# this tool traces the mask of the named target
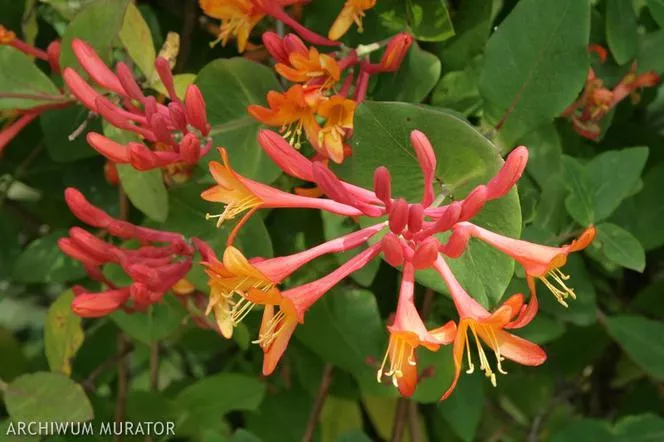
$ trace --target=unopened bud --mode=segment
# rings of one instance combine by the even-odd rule
[[[139,143],[132,142],[128,144],[129,150],[130,162],[133,167],[141,171],[147,171],[158,167],[158,161],[155,153],[144,145]]]
[[[76,296],[72,302],[72,311],[82,317],[86,317],[90,318],[101,317],[111,313],[116,310],[129,299],[129,289],[124,288],[117,290],[113,290],[97,293],[86,293]]]
[[[195,85],[191,85],[186,89],[185,103],[187,119],[190,124],[200,131],[203,136],[207,136],[210,129],[207,118],[206,108],[206,104],[201,93],[199,88]]]
[[[74,39],[71,44],[74,54],[82,67],[98,85],[108,90],[120,95],[126,94],[118,78],[99,56],[93,48],[85,42],[79,39]]]
[[[417,130],[411,132],[410,138],[411,144],[415,150],[418,161],[424,177],[424,191],[422,201],[423,206],[429,206],[433,201],[435,197],[433,187],[434,178],[437,165],[436,156],[433,147],[425,134]]]
[[[130,97],[141,102],[143,102],[146,98],[143,93],[140,87],[136,81],[132,72],[130,68],[123,62],[119,62],[116,66],[116,70],[117,76],[126,94]]]
[[[152,115],[149,121],[150,125],[150,128],[160,142],[171,145],[174,144],[174,140],[169,129],[167,120],[162,114],[158,112]]]
[[[467,247],[471,236],[469,229],[459,224],[457,224],[454,229],[446,244],[440,247],[440,251],[451,258],[457,258],[461,256]]]
[[[388,232],[388,233],[384,235],[381,241],[381,249],[383,253],[385,259],[388,263],[394,267],[400,266],[404,261],[404,256],[402,246],[398,237],[392,232]]]
[[[436,232],[443,232],[448,230],[454,226],[458,222],[461,215],[462,209],[462,204],[459,202],[454,202],[444,207],[444,211],[436,221],[435,228]]]
[[[116,163],[125,164],[130,162],[131,156],[129,151],[126,146],[116,142],[102,135],[95,132],[89,132],[86,137],[87,143],[103,156],[108,159]]]
[[[312,162],[286,142],[282,136],[270,130],[260,130],[258,137],[258,141],[262,148],[279,167],[282,170],[289,175],[307,181],[314,181],[312,170]]]
[[[301,39],[297,35],[293,34],[287,34],[284,38],[284,46],[286,51],[289,55],[293,53],[298,53],[303,55],[307,55],[308,51],[307,47]]]
[[[59,41],[53,41],[48,45],[47,50],[48,60],[51,70],[56,73],[61,73],[61,67],[59,62],[61,51],[61,45]]]
[[[438,257],[438,251],[440,244],[435,237],[429,237],[419,244],[413,256],[412,261],[414,267],[419,270],[425,269],[431,267]]]
[[[392,232],[399,234],[403,231],[407,224],[408,223],[409,207],[408,203],[402,198],[399,198],[392,204],[389,215],[389,226]]]
[[[79,227],[72,227],[69,231],[70,238],[73,240],[77,247],[94,257],[98,262],[109,262],[115,260],[115,255],[113,252],[114,246],[105,242],[89,232]]]
[[[385,166],[380,166],[375,170],[374,175],[374,192],[377,198],[383,202],[387,206],[389,206],[391,199],[391,178],[389,170]]]
[[[325,166],[319,162],[314,162],[312,168],[314,181],[331,199],[344,204],[354,205],[349,193],[338,178]]]
[[[96,99],[101,96],[98,92],[94,89],[72,68],[65,68],[63,75],[63,79],[70,91],[80,103],[90,110],[96,113],[97,112],[96,103]]]
[[[174,81],[172,72],[171,67],[169,63],[165,58],[161,57],[157,57],[155,61],[155,67],[158,74],[169,95],[169,98],[173,101],[178,101],[179,99],[176,93],[174,86]]]
[[[422,227],[424,220],[424,207],[420,204],[415,204],[410,206],[409,210],[408,227],[409,232],[414,233],[418,232]]]
[[[201,148],[200,143],[197,136],[192,133],[188,133],[188,134],[184,136],[179,146],[180,150],[180,154],[181,158],[184,163],[193,165],[198,163],[201,153]]]
[[[180,130],[184,132],[187,130],[187,120],[185,110],[183,106],[180,102],[171,102],[168,106],[169,111],[171,119],[174,125]]]
[[[462,205],[460,217],[461,221],[467,220],[475,216],[485,205],[488,199],[488,191],[487,186],[481,185],[473,189],[470,193],[461,203]]]
[[[409,49],[413,42],[413,38],[410,34],[404,33],[399,33],[390,40],[381,59],[380,66],[382,71],[387,72],[394,72],[399,69]]]
[[[70,187],[65,190],[65,200],[67,205],[74,215],[80,220],[92,226],[102,228],[106,228],[114,221],[113,218],[100,209],[90,204],[80,191],[74,188]]]
[[[262,40],[265,47],[272,57],[279,63],[288,63],[288,52],[284,45],[283,39],[277,34],[273,32],[265,32],[262,36]]]
[[[137,237],[137,227],[134,225],[128,222],[120,220],[114,220],[107,228],[110,234],[119,238],[124,239],[132,239]]]
[[[94,267],[101,265],[103,262],[98,259],[90,254],[85,250],[78,246],[72,239],[68,238],[60,238],[57,243],[60,250],[65,254],[71,258],[81,263],[85,266]]]
[[[507,157],[504,164],[495,176],[491,179],[487,185],[487,198],[490,200],[499,198],[508,193],[511,188],[515,185],[522,175],[526,167],[528,159],[528,149],[524,146],[519,146],[512,151]]]
[[[107,160],[103,167],[104,172],[104,176],[106,180],[110,185],[115,186],[119,185],[119,177],[116,164],[114,161]]]

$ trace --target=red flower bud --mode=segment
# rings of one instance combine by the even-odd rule
[[[391,199],[391,178],[389,170],[385,166],[380,166],[375,170],[374,175],[374,191],[377,198],[382,201],[387,206],[389,206]]]
[[[400,234],[406,226],[408,221],[409,209],[409,204],[402,198],[398,198],[392,205],[389,215],[389,226],[392,231],[397,234]]]
[[[155,67],[158,74],[167,91],[168,91],[169,97],[172,101],[180,101],[176,93],[174,86],[174,81],[173,76],[169,62],[163,57],[158,57],[155,61]]]
[[[339,179],[326,167],[319,162],[314,162],[312,166],[314,182],[332,199],[343,204],[354,205],[350,195]]]
[[[508,193],[511,188],[515,185],[522,175],[526,167],[528,159],[528,149],[524,146],[519,146],[510,153],[507,157],[504,164],[495,176],[491,179],[487,185],[487,198],[490,200],[499,198]]]
[[[384,235],[381,241],[381,248],[385,259],[388,263],[394,267],[398,267],[402,264],[404,260],[404,256],[402,246],[400,240],[393,232],[389,232]]]
[[[104,62],[99,56],[93,48],[83,41],[75,38],[72,42],[72,47],[74,54],[82,67],[98,85],[108,90],[116,93],[120,95],[126,94],[118,78]]]
[[[414,267],[419,270],[431,267],[438,257],[438,251],[440,244],[435,237],[429,237],[419,244],[413,256],[412,261]]]
[[[434,149],[426,135],[420,131],[415,130],[411,132],[410,138],[411,144],[415,150],[418,161],[424,177],[424,190],[422,200],[422,204],[425,206],[429,206],[435,198],[433,185],[437,163]]]
[[[69,235],[76,246],[100,262],[112,262],[116,260],[114,251],[115,247],[112,245],[107,243],[83,229],[79,227],[72,227],[69,231]]]
[[[197,164],[201,156],[201,148],[200,143],[197,136],[192,133],[187,133],[183,138],[179,146],[180,150],[180,154],[183,162],[187,163],[192,165]]]
[[[467,197],[461,202],[462,206],[460,220],[466,220],[475,216],[485,205],[488,199],[488,191],[487,186],[481,185],[473,189]]]
[[[56,73],[61,73],[61,67],[59,62],[61,51],[61,45],[59,41],[52,41],[47,48],[48,60],[51,70]]]
[[[65,190],[65,200],[69,208],[76,217],[82,221],[92,226],[102,228],[106,228],[114,221],[113,218],[100,209],[90,204],[80,191],[74,188],[70,187]]]
[[[89,254],[86,250],[84,250],[80,247],[73,241],[69,238],[60,238],[58,241],[58,246],[62,252],[71,258],[82,263],[85,266],[95,267],[100,265],[104,262]]]
[[[108,159],[116,163],[125,164],[130,162],[131,156],[129,151],[126,146],[109,139],[102,135],[94,132],[89,132],[86,137],[87,143],[103,156]]]
[[[96,103],[96,99],[101,96],[101,95],[86,82],[82,78],[73,68],[65,68],[63,75],[63,78],[70,91],[80,103],[90,110],[96,113],[97,112]]]
[[[110,234],[119,238],[124,239],[132,239],[137,237],[137,227],[134,225],[128,222],[120,220],[113,220],[108,226],[107,228]]]
[[[277,34],[273,32],[265,32],[262,36],[262,40],[265,47],[272,57],[279,63],[288,63],[288,52],[284,45],[283,39]]]
[[[262,148],[279,167],[286,173],[294,177],[307,181],[313,181],[312,164],[311,160],[305,157],[284,140],[284,138],[278,134],[269,130],[260,130],[258,137],[258,141]]]
[[[130,97],[143,103],[146,99],[140,87],[137,83],[135,79],[133,74],[128,66],[124,62],[119,62],[116,66],[116,70],[117,76],[126,94]]]
[[[183,106],[180,102],[171,102],[168,106],[169,111],[172,122],[178,129],[184,132],[187,131],[187,120],[185,110]]]
[[[190,85],[187,89],[185,99],[185,103],[187,119],[190,124],[200,131],[203,136],[207,136],[210,129],[207,118],[206,108],[206,104],[201,93],[199,88],[195,85]]]
[[[116,163],[108,159],[104,165],[104,174],[106,181],[111,185],[116,187],[119,183],[119,178]]]
[[[424,219],[424,207],[420,204],[415,204],[410,206],[409,210],[408,227],[409,232],[414,233],[418,232],[422,227]]]
[[[150,128],[157,138],[158,141],[170,145],[174,144],[174,140],[168,127],[168,122],[166,118],[158,112],[152,115],[149,122],[150,124]]]
[[[413,41],[413,37],[406,33],[399,33],[392,38],[388,44],[384,53],[381,59],[380,66],[382,71],[387,72],[394,72],[399,69]]]
[[[446,244],[441,246],[439,250],[447,256],[454,258],[460,257],[467,247],[470,239],[470,231],[462,226],[457,224],[454,229]]]
[[[298,53],[304,55],[308,55],[309,52],[306,45],[303,42],[297,35],[293,34],[287,34],[284,38],[283,43],[286,51],[289,56],[292,53]],[[289,63],[288,57],[284,63]]]
[[[91,318],[104,316],[113,312],[128,300],[130,294],[127,288],[117,290],[113,290],[97,293],[83,293],[75,297],[72,303],[72,311],[82,317],[87,317]]]

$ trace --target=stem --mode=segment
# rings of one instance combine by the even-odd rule
[[[410,439],[411,442],[423,442],[424,440],[421,429],[420,424],[418,417],[418,406],[416,402],[409,402],[408,415],[408,423]]]
[[[401,442],[403,437],[404,430],[406,426],[406,421],[408,416],[409,400],[403,397],[400,397],[397,402],[393,427],[390,442]]]
[[[105,360],[91,372],[88,376],[82,383],[82,384],[86,391],[93,392],[95,387],[94,385],[95,381],[101,374],[127,357],[134,349],[134,344],[125,341],[126,345],[115,354]]]
[[[181,42],[180,49],[174,71],[177,73],[182,73],[185,66],[190,55],[191,51],[192,34],[196,26],[197,18],[197,4],[192,0],[188,0],[184,6],[184,17],[183,26],[181,34]]]
[[[333,368],[332,364],[326,364],[324,368],[321,382],[318,393],[309,416],[305,433],[302,439],[302,442],[310,442],[313,440],[315,432],[329,389],[332,380]]]
[[[159,341],[155,341],[151,343],[150,354],[150,391],[159,391]]]
[[[128,388],[128,366],[127,361],[124,357],[117,361],[118,381],[118,388],[115,412],[115,422],[121,422],[124,420],[125,416]],[[125,348],[129,344],[125,335],[121,332],[118,336],[118,348],[121,350]],[[120,441],[119,436],[115,436],[113,440]]]

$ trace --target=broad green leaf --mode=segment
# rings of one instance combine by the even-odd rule
[[[593,196],[595,221],[600,221],[609,217],[625,198],[631,195],[638,182],[648,156],[648,147],[635,147],[626,149],[605,152],[596,156],[585,166],[586,172]]]
[[[21,375],[4,388],[4,399],[9,415],[13,421],[70,422],[78,422],[87,421],[93,418],[93,409],[81,386],[62,374],[47,372],[39,372]]]
[[[454,29],[452,25],[445,0],[406,0],[406,8],[408,23],[414,37],[419,40],[426,41],[443,41],[448,39],[454,35]]]
[[[575,158],[567,156],[563,156],[563,172],[566,186],[569,192],[565,202],[565,206],[569,214],[580,224],[584,226],[592,224],[595,218],[594,209],[594,197],[588,175],[584,167]]]
[[[68,20],[72,19],[78,11],[79,11],[84,7],[97,0],[78,0],[74,1],[68,0],[40,0],[40,2],[46,3],[52,6],[56,10],[65,18]]]
[[[547,124],[532,131],[519,140],[519,144],[524,145],[528,148],[529,155],[528,159],[527,168],[528,173],[541,188],[545,188],[547,180],[553,175],[559,174],[562,168],[562,142],[560,136],[553,124]]]
[[[122,27],[119,33],[120,40],[126,49],[129,55],[143,73],[146,78],[151,78],[154,71],[154,63],[156,56],[156,52],[149,27],[138,8],[134,4],[130,2],[127,8]]]
[[[409,139],[412,130],[419,129],[429,137],[437,154],[436,191],[440,192],[443,185],[452,200],[461,200],[476,185],[487,182],[501,165],[502,161],[495,147],[469,124],[455,116],[435,108],[399,103],[387,103],[365,102],[357,109],[355,117],[355,129],[353,139],[352,174],[354,183],[367,188],[373,188],[373,171],[380,166],[389,167],[392,178],[392,189],[394,197],[403,197],[412,203],[421,200],[423,185],[421,172]],[[449,261],[450,265],[463,286],[480,302],[489,306],[501,297],[511,278],[514,267],[512,260],[480,242],[471,242],[470,247],[461,258]],[[473,221],[489,229],[511,237],[519,237],[521,222],[521,211],[516,191],[512,191],[505,198],[490,202]],[[429,270],[416,273],[418,281],[439,291],[446,292],[445,284],[436,272]]]
[[[227,147],[232,167],[239,173],[247,177],[270,183],[281,173],[263,151],[256,139],[261,124],[248,114],[247,109],[248,104],[266,105],[266,95],[271,90],[279,90],[280,86],[270,68],[241,58],[213,60],[199,72],[196,82],[201,91],[206,102],[209,122],[213,127],[211,133],[215,146]],[[219,160],[219,153],[213,148],[203,161]]]
[[[321,438],[321,442],[336,442],[341,435],[353,430],[361,430],[363,426],[362,415],[361,409],[357,401],[328,396],[325,401],[320,417]]]
[[[639,316],[621,315],[606,318],[607,331],[618,343],[636,364],[653,377],[659,380],[664,380],[664,342],[661,338],[664,334],[664,323]]]
[[[489,39],[485,52],[485,62],[480,81],[480,91],[486,103],[485,114],[488,121],[499,128],[502,141],[509,147],[521,136],[558,116],[576,98],[586,79],[589,66],[588,46],[590,23],[590,0],[521,0]]]
[[[259,437],[264,442],[298,441],[302,440],[314,399],[296,383],[290,388],[281,390],[267,395],[260,405],[260,411],[245,414],[246,428]]]
[[[450,397],[438,405],[438,411],[454,431],[459,438],[466,442],[472,442],[475,438],[482,416],[485,403],[484,384],[487,380],[478,373],[473,375],[462,375],[454,392]]]
[[[252,433],[241,428],[240,428],[235,431],[229,442],[262,442],[260,438]]]
[[[60,57],[60,64],[63,69],[67,67],[78,67],[78,63],[73,53],[71,44],[74,39],[80,39],[85,41],[94,48],[103,60],[109,61],[113,42],[122,27],[129,0],[96,0],[80,10],[69,24],[62,38],[62,51]]]
[[[621,65],[631,60],[635,57],[637,50],[638,40],[637,17],[632,2],[623,0],[607,0],[606,7],[606,38],[612,54],[617,63]]]
[[[642,272],[644,270],[646,263],[645,251],[637,239],[629,232],[614,224],[608,223],[602,223],[597,226],[597,241],[602,245],[602,249],[607,258],[613,262],[623,267]]]
[[[7,329],[3,327],[0,327],[0,352],[3,356],[3,362],[0,366],[0,379],[6,382],[11,381],[25,371],[28,364],[28,362],[23,352],[21,345],[14,335]],[[6,305],[2,305],[3,308],[7,308]]]
[[[90,120],[91,111],[79,105],[73,105],[66,108],[46,111],[40,115],[40,122],[48,154],[55,162],[71,162],[86,158],[98,156],[97,152],[86,142],[86,134],[91,131],[101,132],[101,125],[99,120]],[[69,138],[76,134],[74,140]],[[85,127],[83,131],[79,131],[81,127]]]
[[[13,277],[17,282],[28,283],[45,283],[50,282],[63,283],[75,280],[84,276],[85,272],[83,268],[80,264],[61,252],[57,245],[57,241],[67,234],[63,231],[55,231],[31,242],[25,250],[18,257],[14,263],[13,270]]]
[[[565,331],[565,324],[558,320],[552,318],[544,313],[540,313],[525,327],[516,331],[515,334],[524,338],[537,344],[544,344],[557,340]]]
[[[161,169],[155,169],[148,171],[140,171],[135,169],[130,165],[118,164],[117,167],[119,178],[123,188],[132,204],[147,216],[158,222],[163,222],[167,219],[169,207],[168,202],[168,194],[164,183]]]
[[[371,438],[361,431],[359,430],[355,430],[343,434],[336,439],[336,442],[371,442]]]
[[[616,442],[650,442],[660,440],[664,437],[664,419],[660,416],[652,414],[642,414],[644,415],[628,416],[623,418],[615,424],[614,429]]]
[[[5,45],[0,45],[0,110],[25,109],[66,101],[66,99],[45,73],[41,71],[29,57],[12,47]]]
[[[437,352],[432,352],[422,347],[417,350],[417,362],[420,373],[425,372],[429,373],[419,381],[415,392],[412,397],[412,400],[423,403],[438,403],[442,396],[452,383],[454,374],[454,365],[452,355],[452,345],[447,346],[442,346]],[[385,387],[394,389],[387,381]]]
[[[386,331],[382,323],[375,298],[371,292],[364,290],[339,288],[333,290],[311,307],[306,316],[304,324],[297,328],[295,336],[308,347],[326,361],[352,373],[359,380],[368,380],[375,383],[375,369],[365,363],[370,356],[380,361],[386,348]]]
[[[664,29],[659,29],[661,30],[642,35],[640,35],[637,59],[637,64],[640,72],[646,72],[652,70],[661,75],[664,70],[664,59],[661,55],[661,48],[664,43]]]
[[[342,217],[326,212],[321,212],[321,216],[323,220],[323,226],[326,240],[331,240],[351,233],[358,230],[360,226],[351,219],[346,217]],[[374,259],[364,267],[353,273],[350,277],[363,286],[368,286],[372,283],[380,265],[380,261]],[[366,249],[366,246],[361,246],[357,248],[346,252],[333,254],[339,263],[343,264],[362,250]]]
[[[591,419],[579,419],[572,422],[566,426],[553,433],[549,440],[552,442],[575,442],[579,441],[588,442],[613,442],[613,435],[609,425],[606,421]]]
[[[126,416],[135,422],[139,421],[143,422],[150,421],[169,421],[176,417],[175,412],[174,402],[159,392],[153,391],[137,391],[133,390],[128,393]]]
[[[462,1],[455,14],[453,21],[455,31],[455,35],[443,44],[441,57],[444,61],[446,70],[450,71],[463,70],[475,57],[483,52],[490,33],[491,23],[492,2],[488,1]]]
[[[74,296],[73,292],[69,290],[61,294],[52,304],[49,308],[44,329],[44,345],[46,355],[51,371],[58,372],[71,377],[72,365],[72,360],[81,346],[85,337],[83,329],[81,325],[82,319],[73,313],[71,306]]]
[[[177,395],[174,401],[178,415],[176,427],[179,434],[191,434],[196,432],[198,428],[203,428],[211,422],[217,421],[229,411],[253,411],[257,410],[262,401],[265,394],[265,385],[258,378],[234,373],[220,373],[197,381],[184,389]]]
[[[418,44],[414,43],[409,50],[402,64],[397,72],[380,75],[372,97],[378,101],[397,101],[418,103],[425,99],[439,80],[441,71],[441,61],[434,55],[421,49]]]
[[[470,115],[478,111],[482,105],[482,100],[479,93],[479,76],[478,65],[481,61],[481,58],[469,63],[463,70],[447,72],[440,80],[433,91],[431,103],[437,106],[454,110],[466,116]]]
[[[664,28],[664,0],[646,0],[646,3],[650,11],[650,14],[660,27],[660,28]]]
[[[148,308],[147,312],[137,312],[129,314],[119,310],[110,315],[111,319],[129,336],[141,342],[148,344],[152,342],[167,338],[180,328],[186,313],[181,304],[172,296],[165,296],[161,302],[154,304]]]
[[[17,422],[13,422],[11,419],[7,418],[0,422],[0,442],[39,442],[43,439],[39,436],[30,436],[19,430]]]

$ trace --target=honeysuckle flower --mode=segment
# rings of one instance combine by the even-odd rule
[[[275,66],[275,70],[282,76],[288,80],[295,83],[305,83],[311,85],[316,85],[323,89],[327,89],[331,87],[339,81],[341,74],[341,70],[335,58],[326,54],[321,54],[316,48],[312,47],[307,52],[293,51],[288,55],[288,64],[283,63],[279,63]]]
[[[231,168],[225,149],[219,148],[222,158],[222,163],[210,161],[210,172],[218,184],[208,189],[201,194],[202,198],[208,201],[224,203],[226,207],[222,214],[212,215],[208,214],[206,219],[217,219],[217,226],[221,225],[225,220],[232,219],[243,213],[247,212],[242,219],[235,227],[229,238],[229,245],[237,231],[258,208],[274,208],[281,207],[318,209],[341,215],[350,216],[361,215],[361,211],[351,206],[328,199],[313,198],[290,194],[264,184],[245,178],[238,174]]]
[[[267,99],[269,108],[256,105],[250,105],[247,110],[254,118],[263,123],[272,126],[281,126],[281,131],[290,144],[299,150],[301,146],[301,137],[303,132],[308,140],[315,139],[318,128],[315,116],[316,109],[322,97],[318,88],[308,88],[298,84],[293,86],[283,94],[273,91],[268,92]]]
[[[329,31],[328,36],[331,40],[338,40],[348,31],[354,22],[358,27],[359,32],[363,32],[362,20],[367,10],[372,8],[376,5],[376,0],[346,0],[346,1],[339,15],[336,19]]]
[[[51,70],[55,73],[60,73],[59,57],[60,53],[60,42],[57,40],[52,41],[48,46],[46,51],[33,46],[19,39],[14,32],[5,28],[4,26],[0,25],[0,45],[8,45],[22,52],[27,55],[40,59],[49,63]]]
[[[535,316],[537,305],[524,307],[523,295],[519,294],[512,296],[493,313],[488,311],[465,291],[458,282],[443,258],[439,257],[434,266],[446,283],[459,315],[459,323],[453,346],[453,356],[455,368],[455,376],[451,385],[440,399],[445,400],[455,389],[461,372],[465,349],[468,367],[466,373],[472,373],[475,367],[472,361],[470,340],[475,340],[479,361],[479,367],[491,381],[492,385],[496,386],[496,375],[482,345],[491,349],[495,355],[497,373],[507,374],[502,365],[502,361],[509,359],[522,365],[533,366],[541,365],[546,359],[546,355],[542,348],[531,342],[505,331],[507,329],[523,327]],[[472,338],[468,334],[472,332]]]
[[[278,285],[299,268],[316,258],[326,254],[343,252],[360,246],[385,227],[385,223],[381,223],[329,241],[302,252],[286,256],[260,260],[248,260],[237,248],[230,246],[225,249],[221,263],[211,255],[204,263],[209,278],[210,296],[206,315],[212,311],[223,335],[227,338],[231,338],[233,330],[255,306],[259,291],[268,299],[275,299],[279,290]]]
[[[326,120],[324,126],[316,132],[316,141],[312,144],[318,151],[338,164],[342,163],[344,158],[344,141],[349,133],[353,128],[353,120],[356,103],[352,100],[337,95],[320,103],[317,110],[317,114]]]
[[[431,351],[437,351],[441,345],[446,345],[452,342],[456,333],[456,324],[452,321],[437,329],[427,330],[414,304],[414,277],[415,269],[412,263],[405,263],[403,269],[402,279],[397,308],[393,323],[387,328],[390,334],[388,346],[381,365],[377,372],[377,381],[382,382],[383,376],[391,377],[393,385],[398,388],[402,395],[410,397],[414,393],[418,380],[416,356],[415,352],[418,347],[422,346]],[[390,364],[386,371],[388,359]]]

